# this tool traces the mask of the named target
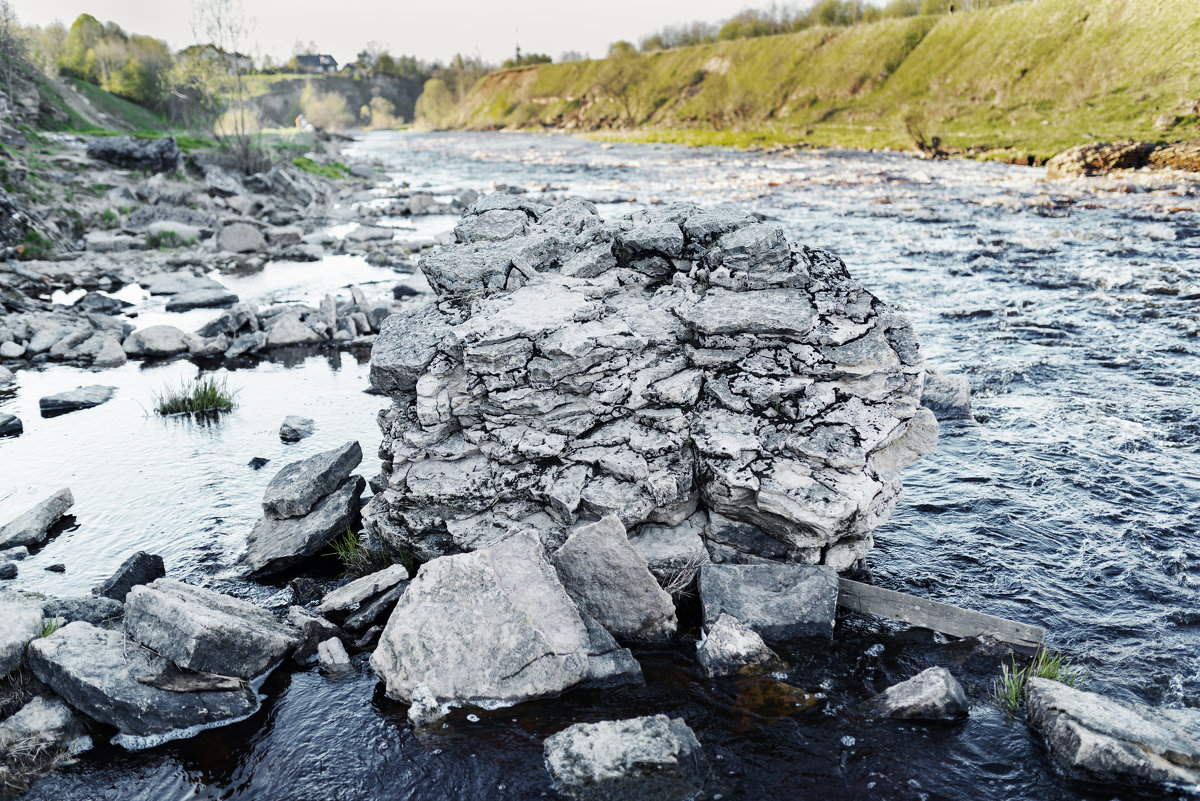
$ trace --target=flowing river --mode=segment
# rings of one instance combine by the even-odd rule
[[[1041,169],[961,161],[921,162],[902,155],[841,152],[765,153],[597,143],[561,135],[378,133],[351,145],[347,158],[378,162],[398,181],[442,197],[501,185],[595,200],[606,218],[646,204],[684,200],[751,210],[785,226],[791,239],[837,252],[864,286],[912,316],[929,364],[970,378],[976,421],[943,422],[938,450],[904,472],[905,500],[876,535],[869,566],[880,585],[1047,627],[1050,641],[1087,674],[1086,688],[1152,704],[1195,707],[1200,699],[1200,385],[1200,187],[1170,178],[1046,183]],[[360,656],[351,675],[331,679],[315,668],[271,676],[263,709],[246,721],[139,753],[104,745],[32,789],[30,799],[337,799],[554,798],[542,760],[542,740],[570,723],[660,713],[683,717],[697,733],[712,767],[703,798],[1021,799],[1137,797],[1124,789],[1083,787],[1061,778],[1021,719],[1002,712],[987,698],[998,660],[975,646],[865,618],[846,617],[829,646],[791,651],[789,683],[819,696],[817,705],[776,683],[706,681],[688,653],[694,645],[636,651],[647,675],[646,687],[590,692],[494,711],[458,711],[443,728],[416,735]],[[147,416],[154,391],[197,372],[187,360],[94,373],[63,366],[19,372],[16,386],[0,391],[0,408],[27,421],[23,436],[0,441],[0,521],[64,485],[74,491],[76,523],[24,562],[13,586],[63,595],[88,591],[135,549],[163,554],[169,575],[249,597],[273,594],[240,581],[236,565],[268,479],[286,462],[359,438],[371,473],[381,398],[367,393],[366,355],[295,352],[227,373],[241,406],[213,426]],[[973,705],[969,720],[951,726],[852,722],[845,708],[935,663],[962,676]],[[422,282],[350,257],[332,257],[316,266],[272,264],[257,276],[218,276],[245,301],[308,300],[353,282],[385,292],[398,281]],[[37,416],[38,397],[91,382],[119,386],[118,396],[103,406],[49,419]],[[282,445],[275,433],[285,413],[315,417],[318,433],[298,444]],[[193,328],[204,319],[168,314],[144,297],[140,318]],[[453,217],[387,220],[422,235],[451,229]],[[254,456],[272,459],[263,471],[246,466]]]

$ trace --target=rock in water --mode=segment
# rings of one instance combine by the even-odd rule
[[[298,640],[297,633],[278,621],[272,614],[250,603],[202,588],[164,578],[147,585],[134,586],[126,599],[125,629],[132,638],[185,669],[248,679],[256,678],[281,661]]]
[[[937,421],[919,404],[925,367],[909,319],[863,290],[835,255],[788,242],[781,229],[738,214],[677,205],[644,210],[606,223],[588,202],[572,199],[552,209],[512,196],[488,195],[477,200],[457,227],[460,244],[425,257],[420,265],[440,302],[388,317],[372,350],[371,381],[394,402],[379,418],[386,489],[374,497],[366,513],[368,530],[426,560],[485,547],[514,530],[534,526],[549,546],[559,545],[574,522],[616,514],[634,541],[646,525],[676,526],[700,509],[754,527],[773,559],[848,567],[868,553],[872,530],[889,516],[901,493],[898,470],[934,447]]]
[[[315,555],[330,542],[354,526],[358,518],[360,498],[367,482],[359,476],[350,476],[336,490],[318,501],[316,506],[307,514],[301,517],[278,519],[266,516],[260,519],[248,536],[248,550],[244,560],[252,573],[262,575],[275,573],[298,564],[307,558]]]
[[[343,613],[355,610],[364,602],[371,598],[389,590],[409,579],[409,570],[402,565],[398,564],[352,581],[328,593],[321,601],[315,610],[320,614]]]
[[[708,564],[700,567],[699,586],[705,625],[715,625],[723,613],[728,613],[769,641],[787,641],[808,638],[832,639],[838,592],[837,572],[827,565],[758,564],[750,565],[726,565]]]
[[[417,687],[424,685],[435,704],[509,705],[530,699],[553,696],[575,686],[603,686],[642,682],[640,668],[628,650],[618,647],[609,634],[580,611],[560,583],[535,534],[525,532],[478,552],[436,559],[423,565],[393,611],[370,662],[385,683],[388,696],[410,702]]]
[[[147,584],[165,576],[165,566],[161,556],[139,551],[125,560],[111,577],[92,591],[99,595],[123,603],[128,593],[134,586]]]
[[[19,436],[23,431],[23,422],[17,417],[10,414],[0,413],[0,437]]]
[[[17,743],[34,743],[65,749],[74,741],[84,735],[83,720],[60,699],[50,696],[37,696],[24,705],[20,710],[0,724],[0,751],[5,751]]]
[[[1119,701],[1081,690],[1047,679],[1032,677],[1026,685],[1025,698],[1029,724],[1041,733],[1051,754],[1069,775],[1086,781],[1200,786],[1200,709],[1166,709]]]
[[[693,797],[702,789],[708,770],[707,762],[695,735],[682,719],[657,715],[632,719],[576,724],[546,739],[544,749],[546,764],[558,792],[565,797],[579,801],[618,801],[624,799],[643,801],[684,801]]]
[[[942,667],[932,667],[923,671],[912,678],[893,686],[861,705],[856,712],[867,717],[882,718],[930,720],[947,720],[964,717],[969,713],[969,707],[965,693],[961,685],[948,670]]]
[[[68,488],[64,488],[45,500],[36,505],[9,523],[0,528],[0,548],[36,545],[46,540],[48,530],[74,505],[72,493]]]
[[[20,666],[27,643],[37,635],[43,620],[43,611],[41,606],[17,595],[15,596],[0,596],[0,678],[6,676]]]
[[[269,483],[264,494],[263,508],[268,517],[283,519],[305,515],[323,498],[339,487],[354,468],[361,462],[362,452],[358,443],[351,441],[340,447],[317,454],[304,460],[287,465]]]
[[[315,427],[314,421],[310,418],[293,415],[287,415],[284,420],[279,431],[280,440],[287,442],[295,442],[311,436]]]
[[[705,676],[720,677],[732,675],[750,675],[787,670],[787,664],[765,644],[760,636],[740,621],[728,614],[722,613],[710,627],[697,647],[697,657]]]
[[[244,719],[257,709],[258,702],[253,690],[243,685],[234,690],[195,692],[175,692],[158,689],[138,681],[138,677],[160,675],[171,666],[167,660],[126,637],[122,631],[101,629],[84,622],[73,622],[45,637],[36,639],[29,645],[28,660],[33,673],[76,709],[96,720],[116,727],[125,735],[144,737],[159,735],[183,735],[188,728],[199,725],[229,723]],[[136,747],[149,743],[125,740]]]
[[[961,375],[936,373],[931,370],[926,377],[922,398],[923,405],[932,411],[939,420],[947,419],[972,418],[970,385],[966,377]]]
[[[97,385],[90,385],[39,399],[39,407],[43,417],[54,416],[81,409],[94,407],[102,404],[109,400],[116,393],[116,387]]]
[[[351,669],[350,659],[340,639],[333,637],[319,644],[317,651],[319,661],[322,667],[331,672],[343,672]]]
[[[610,515],[597,523],[578,528],[551,559],[563,585],[584,612],[591,616],[617,638],[636,641],[667,642],[675,634],[678,624],[672,599],[659,585],[649,570],[646,562],[632,547],[618,518]]]

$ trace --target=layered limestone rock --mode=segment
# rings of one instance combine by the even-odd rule
[[[507,194],[480,197],[455,229],[459,244],[427,257],[420,264],[439,302],[388,318],[372,353],[371,383],[394,400],[381,414],[383,474],[366,516],[368,530],[424,559],[485,548],[522,530],[535,529],[548,549],[560,546],[574,523],[615,514],[641,549],[679,525],[703,535],[714,561],[782,560],[847,568],[869,551],[872,530],[889,516],[901,493],[900,468],[929,452],[936,442],[937,421],[919,404],[925,367],[909,320],[859,286],[834,254],[788,242],[782,229],[736,213],[676,205],[637,212],[619,220],[603,221],[589,202],[573,199],[549,209]]]

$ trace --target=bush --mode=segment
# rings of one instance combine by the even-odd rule
[[[231,411],[236,405],[236,392],[229,390],[225,377],[219,380],[212,376],[199,375],[190,381],[185,381],[177,388],[168,387],[154,397],[155,411],[160,415],[213,415]]]
[[[353,125],[354,117],[350,112],[345,97],[333,92],[323,94],[309,82],[301,92],[300,104],[303,114],[312,125],[321,130],[343,130]]]
[[[193,245],[197,241],[193,238],[180,236],[175,231],[166,231],[152,232],[147,234],[146,243],[148,247],[156,249],[170,249]]]

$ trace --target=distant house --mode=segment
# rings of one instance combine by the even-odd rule
[[[299,71],[309,73],[332,73],[338,71],[338,63],[332,56],[323,54],[321,55],[302,55],[296,56],[296,61]]]
[[[192,56],[209,60],[223,60],[229,69],[235,69],[239,72],[254,72],[254,63],[252,58],[244,54],[224,51],[212,44],[204,44],[202,45],[192,45],[180,51],[181,55]]]

